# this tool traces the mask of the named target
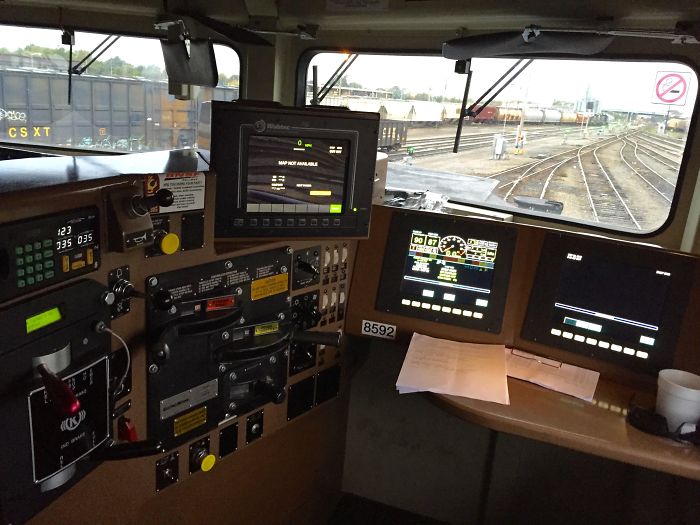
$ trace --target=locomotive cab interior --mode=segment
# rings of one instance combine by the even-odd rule
[[[654,415],[658,371],[675,368],[700,375],[700,137],[697,132],[700,7],[688,0],[664,7],[652,1],[552,5],[536,0],[488,6],[445,0],[351,0],[190,2],[112,2],[9,0],[0,3],[0,522],[8,524],[307,524],[696,523],[700,474],[700,438],[692,420],[672,429]],[[409,393],[396,391],[399,374],[421,336],[473,346],[535,370],[527,381],[502,373],[505,403],[451,395],[460,377],[452,355],[418,363],[425,380],[436,366],[449,368],[454,380]],[[551,389],[552,376],[583,368],[572,380],[575,392]],[[479,387],[488,377],[469,368]],[[578,393],[593,374],[592,393]]]

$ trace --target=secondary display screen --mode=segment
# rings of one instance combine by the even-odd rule
[[[478,319],[488,306],[498,249],[498,242],[489,240],[461,236],[449,233],[412,230],[401,288],[402,295],[421,302],[420,308],[425,303],[430,304],[430,309],[435,304],[459,309],[459,315],[476,315]]]
[[[622,341],[642,350],[635,350],[635,355],[653,347],[657,338],[672,276],[670,272],[660,269],[624,266],[607,261],[594,255],[586,256],[575,253],[567,253],[562,263],[557,294],[552,311],[554,325],[560,325],[563,329],[574,327],[600,338],[606,337],[614,341]]]
[[[638,247],[616,245],[608,242],[550,235],[545,242],[523,329],[523,337],[536,341],[643,369],[654,370],[671,364],[679,325],[687,295],[689,279],[686,257]]]
[[[35,331],[55,323],[62,319],[61,313],[58,307],[54,307],[50,309],[32,316],[25,320],[26,326],[26,333],[29,334]]]
[[[323,138],[253,135],[248,138],[246,211],[250,213],[262,213],[279,212],[283,213],[338,214],[343,212],[345,183],[347,174],[350,145],[349,140]]]
[[[377,310],[493,333],[499,332],[502,324],[513,256],[518,231],[512,226],[474,219],[422,212],[404,212],[394,211],[385,250],[382,274],[376,301]]]

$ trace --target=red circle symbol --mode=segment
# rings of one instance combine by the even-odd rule
[[[669,73],[660,78],[657,83],[655,90],[657,98],[662,102],[667,103],[672,103],[679,100],[685,96],[687,89],[687,83],[681,74],[673,73]]]

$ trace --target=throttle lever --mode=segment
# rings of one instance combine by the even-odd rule
[[[52,401],[55,408],[61,416],[74,416],[80,411],[81,405],[79,400],[71,388],[61,379],[48,368],[45,363],[40,363],[36,368],[40,375],[49,397]]]
[[[342,346],[343,338],[342,331],[332,332],[302,331],[295,331],[292,335],[291,342],[296,343],[302,343],[317,344],[336,347]]]
[[[155,440],[142,440],[133,442],[113,444],[109,446],[102,447],[90,455],[90,459],[96,461],[122,460],[149,456],[159,454],[166,450],[161,441]]]

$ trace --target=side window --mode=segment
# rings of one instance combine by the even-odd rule
[[[473,59],[468,105],[474,112],[464,121],[458,154],[452,153],[467,75],[454,74],[454,62],[440,57],[322,53],[313,57],[307,75],[306,103],[312,103],[312,67],[316,67],[321,104],[346,106],[353,110],[378,112],[381,116],[379,149],[389,155],[387,188],[397,190],[394,201],[400,204],[407,192],[435,191],[456,202],[482,205],[505,211],[550,216],[574,222],[636,234],[650,233],[660,228],[667,220],[674,200],[691,117],[697,97],[697,74],[685,64],[657,61],[567,59],[535,59],[495,97],[478,98],[517,62],[511,59]],[[348,67],[345,74],[331,87],[325,83],[341,65]]]
[[[214,45],[219,73],[219,85],[214,88],[198,87],[192,100],[177,100],[169,94],[160,44],[157,39],[122,36],[81,75],[73,75],[70,104],[68,84],[69,47],[61,44],[61,34],[58,30],[3,26],[0,32],[0,142],[29,145],[36,144],[53,146],[127,152],[150,151],[164,149],[195,147],[201,103],[210,100],[233,100],[238,98],[240,65],[238,54],[230,47]],[[73,59],[74,65],[99,44],[107,35],[76,32]]]

